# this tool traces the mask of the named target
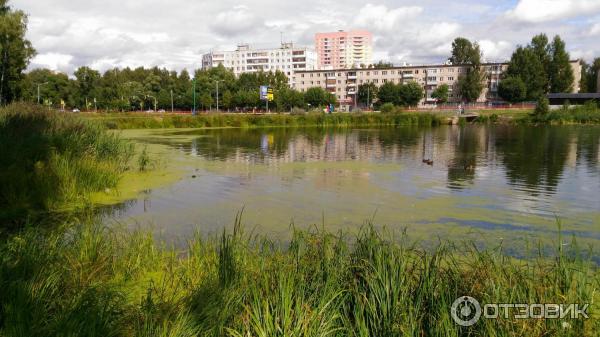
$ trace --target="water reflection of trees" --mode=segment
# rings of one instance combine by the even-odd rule
[[[495,142],[496,150],[505,168],[509,184],[523,186],[534,195],[540,188],[552,193],[558,184],[565,168],[570,152],[570,146],[573,135],[572,129],[567,127],[498,127],[495,134]]]
[[[413,160],[420,163],[422,159],[432,159],[435,163],[434,170],[446,166],[447,186],[452,189],[465,189],[475,181],[477,171],[485,167],[499,164],[503,167],[509,184],[534,194],[542,190],[553,192],[560,181],[567,164],[579,165],[584,164],[594,170],[598,170],[600,142],[600,128],[496,126],[498,127],[466,126],[462,127],[444,127],[428,129],[416,128],[392,128],[356,130],[346,129],[292,128],[255,129],[229,129],[207,130],[187,145],[189,151],[207,159],[249,163],[265,163],[358,160],[380,162]]]

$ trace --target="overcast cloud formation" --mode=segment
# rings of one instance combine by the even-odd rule
[[[407,63],[418,64],[444,61],[449,56],[452,40],[459,35],[479,41],[487,60],[507,60],[517,44],[527,44],[533,35],[543,31],[550,36],[560,34],[565,40],[572,57],[591,59],[600,55],[600,0],[519,0],[505,1],[479,0],[459,0],[451,2],[439,0],[405,1],[367,0],[311,0],[293,1],[271,0],[236,1],[150,0],[12,0],[11,5],[29,14],[29,38],[39,52],[29,68],[45,67],[70,73],[79,66],[87,65],[102,71],[114,67],[158,66],[176,70],[200,68],[201,54],[213,49],[233,49],[240,41],[260,47],[278,46],[282,35],[284,40],[312,46],[315,32],[320,32],[361,28],[370,30],[374,35],[375,60],[389,61],[398,64]]]

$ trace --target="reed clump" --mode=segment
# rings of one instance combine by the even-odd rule
[[[481,250],[472,245],[441,244],[437,247],[425,249],[401,235],[395,237],[368,224],[356,235],[331,234],[321,230],[295,230],[287,243],[274,242],[265,237],[246,235],[238,218],[232,231],[225,231],[219,236],[196,235],[183,245],[169,245],[156,239],[151,233],[143,230],[128,231],[105,227],[94,222],[72,223],[50,231],[39,228],[23,229],[0,244],[0,335],[7,336],[414,336],[597,336],[600,331],[599,306],[600,274],[596,265],[573,244],[565,251],[560,242],[554,258],[540,256],[522,261],[508,257],[499,249]],[[589,303],[591,318],[586,320],[483,319],[471,327],[461,327],[452,320],[450,310],[453,300],[464,295],[475,297],[482,303]]]
[[[23,104],[15,104],[0,109],[0,187],[0,220],[7,222],[16,221],[36,214],[59,209],[65,205],[85,202],[90,193],[115,187],[123,171],[127,170],[133,151],[132,145],[109,133],[102,127],[63,113],[49,111],[43,107]]]

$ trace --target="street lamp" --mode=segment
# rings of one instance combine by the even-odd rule
[[[215,80],[216,84],[216,109],[218,113],[219,111],[219,82],[223,82],[223,80]]]
[[[154,101],[154,112],[158,111],[157,110],[157,101],[156,97],[155,97],[151,95],[146,95],[146,98],[148,98],[148,97],[153,99]]]
[[[194,77],[193,82],[193,106],[192,115],[196,115],[196,77]]]
[[[45,85],[49,83],[50,82],[45,82],[43,83],[36,83],[37,87],[37,103],[39,106],[40,102],[40,87],[41,85]]]

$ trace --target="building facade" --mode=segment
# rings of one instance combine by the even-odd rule
[[[368,65],[372,63],[372,33],[362,30],[354,30],[348,32],[342,31],[327,33],[317,33],[315,36],[315,48],[317,55],[318,69],[340,69],[356,67],[363,65]]]
[[[262,71],[269,72],[282,71],[290,80],[290,85],[295,86],[292,81],[294,72],[299,71],[314,70],[316,65],[316,55],[314,51],[304,47],[297,47],[290,43],[282,43],[279,48],[267,49],[254,49],[248,44],[239,45],[235,51],[212,51],[202,56],[202,69],[208,69],[221,65],[230,70],[237,76],[243,73],[249,73]]]
[[[458,78],[467,72],[469,66],[445,64],[431,65],[405,66],[377,69],[362,68],[358,69],[347,69],[325,70],[301,71],[294,74],[294,89],[304,92],[310,87],[320,87],[335,95],[341,106],[351,107],[357,105],[356,97],[359,85],[366,83],[373,83],[378,86],[388,82],[399,84],[403,84],[411,81],[419,84],[423,87],[425,95],[419,105],[435,104],[435,100],[431,96],[434,90],[442,84],[447,84],[449,88],[449,97],[448,102],[453,103],[461,102],[461,97],[458,91]],[[477,102],[488,102],[501,101],[498,95],[498,86],[502,75],[508,67],[508,63],[485,63],[481,66],[486,75],[486,84]],[[578,92],[581,75],[581,61],[570,61],[575,78],[573,92]]]

